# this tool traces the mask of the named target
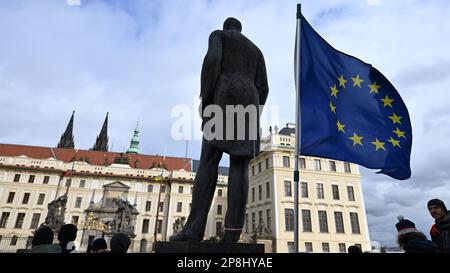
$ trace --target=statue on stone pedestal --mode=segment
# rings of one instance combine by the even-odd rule
[[[236,18],[229,18],[224,22],[223,29],[210,33],[208,51],[204,59],[201,74],[201,109],[203,137],[199,169],[196,174],[193,192],[191,212],[182,231],[170,237],[170,241],[199,241],[203,239],[206,225],[207,217],[217,182],[218,174],[218,166],[224,152],[230,154],[230,170],[228,184],[228,208],[225,219],[225,232],[223,240],[227,242],[238,242],[244,223],[249,181],[248,170],[249,161],[259,153],[260,128],[259,119],[262,108],[266,101],[269,92],[264,58],[257,46],[241,33],[241,24]]]
[[[49,226],[55,232],[59,231],[60,228],[65,224],[64,220],[67,201],[67,194],[64,194],[64,195],[49,203],[48,206],[48,212],[46,217],[44,223],[41,224],[40,227],[45,226]]]

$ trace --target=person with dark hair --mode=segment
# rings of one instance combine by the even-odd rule
[[[92,251],[94,253],[103,253],[107,252],[107,244],[106,240],[102,238],[97,238],[92,244],[91,252]]]
[[[53,232],[51,228],[47,226],[46,226],[39,228],[35,233],[32,240],[32,247],[29,253],[61,253],[61,247],[58,245],[54,245],[53,242]]]
[[[360,249],[358,246],[354,245],[350,246],[348,248],[348,253],[362,253],[361,247]]]
[[[399,222],[396,224],[397,232],[398,230],[397,242],[402,249],[407,253],[439,253],[440,251],[438,245],[431,241],[427,239],[425,235],[421,231],[417,230],[415,224],[411,221],[406,219],[405,220],[403,216],[398,217]]]
[[[111,238],[110,245],[111,253],[127,253],[129,247],[131,243],[130,239],[129,238],[126,234],[122,233],[117,233]]]
[[[443,201],[439,199],[431,199],[427,204],[428,209],[430,214],[435,220],[435,224],[433,224],[430,230],[430,234],[432,241],[436,243],[444,253],[450,253],[450,214],[445,205]]]
[[[225,217],[223,242],[238,242],[244,225],[249,183],[248,166],[251,159],[257,156],[260,151],[260,114],[267,99],[269,90],[265,62],[263,55],[259,48],[242,33],[242,25],[236,18],[228,17],[223,24],[223,30],[215,30],[210,34],[208,50],[202,64],[200,96],[201,102],[199,110],[202,120],[202,127],[203,135],[200,162],[195,178],[192,197],[192,207],[188,218],[182,230],[170,237],[170,241],[201,241],[204,236],[208,214],[215,192],[218,176],[218,166],[224,152],[230,155],[230,166],[228,184],[228,207]],[[222,115],[214,114],[216,110],[220,111]]]
[[[72,224],[66,224],[61,227],[58,233],[58,238],[61,247],[62,253],[77,253],[76,247],[74,242],[77,236],[77,234],[78,230],[76,226]]]

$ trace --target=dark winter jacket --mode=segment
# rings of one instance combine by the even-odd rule
[[[27,252],[29,253],[61,253],[61,248],[59,245],[55,244],[41,244],[43,245],[38,245],[33,247],[32,249]]]
[[[405,253],[439,253],[441,252],[437,244],[429,240],[425,240],[417,238],[412,240],[408,242],[406,246],[404,247]]]
[[[430,231],[430,234],[432,239],[440,248],[444,253],[450,253],[450,211],[444,219],[440,221],[436,220]]]

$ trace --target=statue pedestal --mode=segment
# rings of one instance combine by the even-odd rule
[[[181,242],[155,242],[155,253],[264,253],[264,244],[235,243],[221,243],[199,242]]]

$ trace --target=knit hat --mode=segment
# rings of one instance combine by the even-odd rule
[[[430,200],[427,204],[427,206],[428,208],[433,205],[437,206],[442,208],[447,215],[448,213],[447,209],[443,201],[439,199],[434,199]]]
[[[117,233],[111,238],[110,245],[111,253],[126,253],[131,243],[130,239],[129,238],[126,234],[122,233]]]
[[[416,230],[415,224],[411,221],[406,219],[404,219],[404,217],[400,215],[396,218],[400,221],[396,224],[397,232],[398,230],[398,235],[401,235],[413,232],[418,232],[417,228]]]
[[[102,238],[99,238],[95,240],[92,245],[92,251],[105,250],[107,249],[107,245],[106,240]]]
[[[44,226],[36,231],[32,240],[32,244],[33,248],[35,246],[47,244],[52,244],[53,242],[53,232],[51,228],[47,226]]]
[[[76,226],[72,224],[66,224],[61,227],[58,233],[58,240],[63,243],[67,243],[71,241],[75,241],[75,240],[77,236],[77,232],[78,230]]]

